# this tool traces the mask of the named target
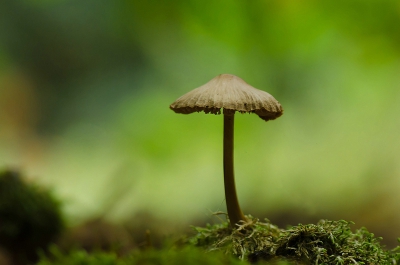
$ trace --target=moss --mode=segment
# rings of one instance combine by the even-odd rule
[[[64,224],[60,208],[60,204],[49,191],[39,187],[31,183],[26,183],[18,172],[6,170],[0,173],[0,246],[8,251],[13,259],[13,262],[17,264],[25,264],[29,262],[34,262],[38,259],[37,252],[40,249],[46,249],[49,243],[56,239],[64,227]]]
[[[279,228],[272,224],[267,220],[261,223],[258,219],[251,216],[246,216],[249,222],[243,222],[234,229],[230,227],[228,222],[224,222],[220,224],[210,225],[209,223],[205,228],[197,227],[193,227],[197,234],[189,240],[191,244],[205,248],[209,251],[220,250],[226,253],[230,253],[235,255],[241,259],[243,259],[252,253],[263,250],[272,249],[276,246],[277,240],[282,232]]]
[[[381,238],[376,237],[364,228],[352,232],[350,227],[352,223],[344,221],[332,221],[322,220],[318,224],[298,225],[285,230],[277,228],[268,221],[262,223],[258,219],[247,216],[250,221],[232,229],[227,222],[215,225],[208,225],[204,228],[195,227],[196,235],[188,241],[193,244],[204,248],[209,251],[221,250],[226,253],[231,253],[242,259],[246,259],[253,263],[263,261],[274,264],[281,262],[288,262],[292,264],[371,264],[387,265],[400,263],[400,251],[399,246],[393,250],[385,250],[380,243]]]
[[[176,248],[166,248],[158,250],[152,249],[141,251],[136,251],[127,256],[119,257],[114,253],[110,252],[99,252],[89,253],[83,250],[75,250],[67,254],[64,254],[54,246],[49,257],[43,257],[42,260],[36,265],[159,265],[182,264],[201,265],[205,264],[220,265],[246,265],[230,255],[225,255],[221,252],[217,252],[205,254],[202,249],[192,247]]]
[[[102,252],[98,252],[90,254],[84,250],[74,250],[67,254],[62,253],[57,247],[52,247],[50,253],[49,257],[43,256],[37,265],[121,265],[126,264],[121,261],[119,261],[117,256],[113,253]]]
[[[385,249],[380,243],[381,239],[364,228],[352,231],[351,222],[322,220],[316,224],[302,224],[284,229],[280,229],[267,220],[263,222],[256,218],[247,215],[247,221],[233,227],[227,221],[204,227],[193,227],[196,234],[188,240],[187,244],[175,244],[158,250],[154,249],[137,250],[125,256],[120,257],[117,253],[108,251],[89,253],[84,250],[80,249],[64,253],[54,246],[48,256],[44,254],[38,265],[130,265],[143,264],[147,265],[180,264],[240,264],[257,263],[281,265],[298,264],[328,265],[332,264],[347,265],[353,264],[388,265],[400,264],[400,247],[390,250]],[[59,234],[64,226],[60,210],[60,204],[49,191],[30,183],[26,183],[17,172],[5,171],[0,174],[0,247],[5,249],[12,255],[14,264],[31,264],[37,260],[37,253],[39,249],[46,250],[48,246]]]
[[[384,250],[380,243],[381,238],[378,238],[364,228],[357,230],[353,233],[350,228],[351,223],[344,221],[330,221],[322,220],[317,224],[299,225],[286,230],[279,239],[275,253],[275,255],[300,260],[304,260],[309,261],[313,264],[396,264],[400,260],[395,252]]]
[[[220,252],[215,252],[211,255],[206,254],[202,249],[190,247],[186,247],[181,249],[180,248],[157,250],[150,250],[139,252],[135,255],[132,256],[133,264],[146,264],[150,265],[163,264],[192,264],[194,265],[199,264],[228,265],[244,265],[242,263],[231,255],[225,255]]]

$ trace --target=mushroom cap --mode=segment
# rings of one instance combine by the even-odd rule
[[[262,119],[266,121],[275,119],[279,117],[283,114],[283,109],[281,105],[273,96],[266,92],[252,87],[239,77],[229,74],[220,74],[205,84],[183,95],[170,105],[170,109],[177,113],[188,114],[190,113],[204,111],[205,113],[220,114],[222,108],[225,115],[233,115],[237,111],[243,113],[256,113]]]

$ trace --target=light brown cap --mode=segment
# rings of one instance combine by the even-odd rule
[[[236,111],[243,113],[255,113],[261,118],[266,121],[275,119],[279,117],[284,113],[281,105],[273,96],[266,92],[252,87],[239,77],[228,74],[220,74],[204,85],[197,88],[187,93],[176,100],[170,107],[176,113],[188,114],[190,113],[204,111],[205,113],[220,114],[222,108],[224,114],[232,114]]]

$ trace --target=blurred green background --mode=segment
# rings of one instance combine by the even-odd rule
[[[255,0],[187,1],[89,0],[2,0],[0,4],[0,166],[20,168],[33,180],[51,187],[65,202],[65,211],[71,223],[77,223],[94,216],[105,215],[109,220],[121,221],[144,212],[178,225],[186,225],[194,220],[210,221],[212,211],[225,211],[222,168],[222,116],[202,114],[180,115],[169,110],[169,105],[177,98],[222,73],[237,75],[253,86],[269,92],[281,103],[285,111],[281,118],[266,123],[254,115],[236,114],[235,143],[235,166],[238,195],[244,212],[283,225],[317,221],[322,218],[351,220],[384,238],[387,244],[394,244],[400,235],[399,189],[400,185],[400,2],[396,0]]]

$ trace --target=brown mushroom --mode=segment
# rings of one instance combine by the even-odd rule
[[[243,113],[255,113],[262,119],[266,121],[275,119],[283,114],[283,110],[279,102],[271,95],[264,91],[255,88],[249,85],[243,80],[236,76],[228,74],[220,74],[204,85],[193,90],[178,98],[175,102],[170,105],[170,109],[177,113],[188,114],[203,111],[206,113],[220,114],[223,108],[224,122],[223,161],[225,194],[228,216],[231,224],[236,224],[242,221],[247,221],[241,210],[238,202],[234,180],[233,153],[233,141],[234,115],[236,111]]]

